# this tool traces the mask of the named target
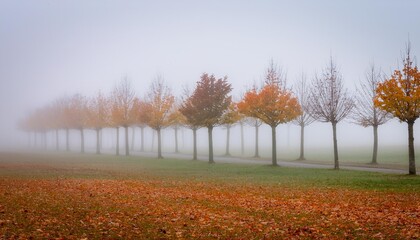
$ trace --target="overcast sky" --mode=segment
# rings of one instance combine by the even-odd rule
[[[286,71],[290,85],[303,71],[310,78],[327,64],[330,55],[335,58],[348,88],[353,90],[356,83],[363,77],[372,61],[387,74],[397,67],[401,59],[401,54],[409,37],[412,43],[412,54],[420,57],[420,1],[413,0],[307,1],[109,1],[79,0],[61,1],[0,0],[0,104],[2,140],[13,137],[17,119],[22,118],[26,112],[49,103],[57,97],[79,93],[89,96],[100,90],[107,92],[125,75],[131,80],[139,96],[143,96],[156,73],[162,74],[177,96],[185,85],[189,85],[191,89],[204,71],[221,77],[227,75],[234,89],[233,94],[236,98],[255,81],[259,81],[270,60],[274,60]],[[389,127],[404,131],[399,139],[405,139],[405,130],[396,122]],[[361,131],[358,126],[350,125],[357,131]]]

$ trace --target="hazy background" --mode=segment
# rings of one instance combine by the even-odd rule
[[[401,63],[401,55],[409,35],[413,56],[420,56],[420,1],[411,0],[343,1],[108,1],[76,1],[38,1],[0,0],[0,147],[5,148],[25,142],[25,136],[17,130],[16,124],[26,113],[43,106],[59,97],[76,93],[92,96],[99,90],[107,92],[126,74],[131,81],[138,95],[142,98],[156,73],[162,74],[175,95],[179,96],[185,84],[193,89],[202,72],[214,73],[218,78],[227,75],[232,85],[234,98],[238,99],[247,87],[260,80],[271,58],[286,70],[290,86],[303,71],[310,79],[326,65],[331,55],[336,59],[347,87],[353,92],[356,83],[363,78],[372,61],[388,75]],[[372,130],[348,123],[340,123],[338,127],[339,146],[356,147],[372,145]],[[394,120],[379,128],[380,146],[406,145],[407,136],[406,125]],[[306,132],[308,148],[331,147],[331,124],[315,123],[308,127]],[[299,128],[293,125],[283,125],[278,128],[279,148],[286,149],[298,146]],[[217,151],[223,152],[225,137],[223,128],[215,131]],[[253,128],[246,128],[246,145],[248,152],[253,149]],[[264,126],[260,134],[262,146],[270,144],[270,131]],[[173,151],[171,130],[166,130],[164,140],[167,151]],[[233,147],[238,147],[239,127],[232,131]],[[185,129],[184,147],[189,147],[191,132]],[[201,131],[201,146],[205,147],[207,134]],[[420,126],[415,126],[415,138],[420,137]],[[72,138],[77,146],[77,135]],[[107,144],[111,146],[113,140],[109,139]],[[87,133],[88,143],[92,137]]]

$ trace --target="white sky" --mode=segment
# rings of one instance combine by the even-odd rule
[[[397,67],[409,35],[412,44],[413,55],[420,56],[420,1],[410,0],[306,1],[144,1],[77,0],[61,1],[0,0],[0,84],[1,142],[14,137],[17,119],[23,117],[26,112],[46,104],[58,97],[78,93],[92,95],[99,90],[108,91],[126,74],[131,80],[139,96],[143,96],[156,73],[162,74],[177,96],[185,84],[192,88],[203,72],[213,73],[220,77],[227,75],[234,89],[233,94],[236,98],[249,86],[260,79],[271,58],[286,70],[290,84],[303,72],[310,78],[324,67],[331,55],[336,59],[347,86],[352,90],[373,61],[388,74]],[[386,126],[385,141],[405,144],[406,134],[405,125],[395,122]],[[363,136],[370,136],[371,131],[354,125],[345,124],[341,133],[344,142]],[[315,123],[313,134],[322,135],[325,127],[329,131],[330,126]],[[325,138],[328,144],[331,138]]]

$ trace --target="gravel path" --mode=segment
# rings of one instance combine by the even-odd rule
[[[250,164],[271,165],[271,159],[257,159],[259,160],[249,158],[235,157],[218,156],[214,156],[214,161],[222,163],[235,163]],[[340,169],[375,172],[397,174],[405,174],[409,173],[405,170],[375,167],[357,166],[345,166],[341,165]],[[327,169],[332,169],[334,164],[321,164],[300,162],[296,161],[297,162],[284,161],[278,160],[278,165],[286,167],[310,168]],[[176,153],[162,153],[165,158],[184,159],[192,159],[192,155],[188,154]],[[133,155],[148,157],[156,157],[158,153],[152,152],[131,152],[132,156]],[[197,160],[204,161],[208,161],[208,156],[199,155]]]

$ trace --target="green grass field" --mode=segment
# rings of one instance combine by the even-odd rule
[[[355,171],[276,167],[260,165],[211,163],[181,159],[161,159],[134,157],[99,156],[88,154],[35,154],[1,153],[0,158],[0,239],[212,239],[216,238],[229,239],[329,239],[360,238],[403,239],[420,237],[420,177],[414,176]]]
[[[5,177],[40,178],[54,178],[58,177],[75,178],[126,179],[139,179],[152,177],[170,179],[181,179],[185,178],[200,181],[243,182],[263,184],[292,185],[330,187],[334,186],[341,187],[375,189],[384,189],[402,191],[420,190],[420,178],[403,175],[394,175],[368,172],[344,170],[295,168],[278,167],[244,164],[236,164],[222,163],[210,164],[206,162],[181,159],[157,159],[153,158],[114,156],[110,155],[78,154],[40,154],[28,157],[24,154],[3,154],[0,161],[3,165],[11,167],[0,167],[0,176]]]
[[[380,146],[377,160],[378,164],[376,167],[391,168],[396,169],[408,169],[408,151],[406,146]],[[341,164],[352,166],[364,166],[375,167],[371,165],[372,151],[371,147],[362,146],[358,147],[339,147],[339,160]],[[321,147],[323,148],[309,148],[305,149],[305,154],[306,162],[310,163],[329,164],[333,164],[333,149],[331,148]],[[279,147],[277,151],[277,156],[280,161],[295,161],[299,156],[299,148],[289,148]],[[271,148],[260,147],[260,154],[262,158],[267,159],[271,158]],[[239,150],[234,148],[231,152],[233,156],[239,156],[241,155]],[[253,151],[249,152],[249,148],[245,156],[252,156]],[[223,155],[223,152],[217,152],[218,155]],[[420,164],[418,164],[417,169],[420,170]],[[207,152],[202,151],[203,155]]]

